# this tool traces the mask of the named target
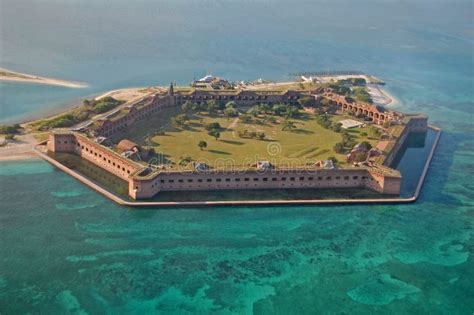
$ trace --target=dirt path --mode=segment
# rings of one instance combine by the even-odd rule
[[[226,129],[226,131],[230,131],[231,129],[235,128],[238,122],[239,118],[238,116],[237,118],[236,118],[230,123]],[[235,139],[236,137],[235,132],[233,129],[232,134],[232,135]]]

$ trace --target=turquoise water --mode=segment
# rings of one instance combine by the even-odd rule
[[[474,307],[474,211],[473,68],[474,31],[472,2],[440,2],[344,1],[321,2],[239,1],[163,1],[159,3],[119,1],[23,1],[3,0],[1,6],[1,67],[90,83],[86,90],[14,84],[0,84],[0,122],[14,122],[59,109],[82,97],[117,87],[165,84],[171,80],[185,83],[208,72],[234,79],[286,79],[288,73],[307,69],[323,70],[354,69],[374,73],[387,81],[388,89],[399,99],[398,110],[425,112],[444,132],[419,201],[411,205],[360,206],[178,209],[140,210],[118,207],[65,174],[39,160],[0,162],[0,313],[5,314],[41,313],[46,314],[248,313],[339,314],[472,314]]]

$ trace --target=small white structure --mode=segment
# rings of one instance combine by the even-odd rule
[[[323,168],[326,169],[334,169],[335,167],[335,166],[332,160],[325,160],[323,163]]]
[[[208,170],[209,168],[209,167],[206,163],[198,162],[196,163],[195,164],[195,170],[199,172]]]
[[[211,83],[214,79],[215,77],[211,75],[206,75],[206,76],[198,80],[198,82],[209,83]]]
[[[258,161],[256,167],[257,165],[257,169],[261,170],[272,169],[273,167],[273,165],[268,161]]]
[[[345,129],[349,129],[363,126],[365,125],[364,123],[351,119],[345,119],[347,120],[342,120],[338,122],[342,124],[342,126],[341,127]]]

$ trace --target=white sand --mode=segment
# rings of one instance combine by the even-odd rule
[[[14,138],[16,139],[12,141],[8,141],[7,145],[0,147],[0,161],[12,160],[16,160],[27,159],[35,156],[33,149],[34,145],[36,145],[37,141],[32,134],[27,134],[25,135],[19,135]]]
[[[367,84],[369,94],[370,94],[374,104],[384,106],[389,106],[398,103],[398,100],[392,95],[382,88],[380,86],[376,85],[369,84],[368,86]]]
[[[36,83],[41,84],[61,86],[73,88],[82,88],[87,87],[87,84],[80,82],[69,81],[51,78],[37,76],[11,71],[0,67],[0,81],[5,81],[29,83]],[[8,72],[8,75],[4,74]]]

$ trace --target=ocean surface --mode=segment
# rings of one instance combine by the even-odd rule
[[[94,94],[122,87],[189,83],[192,79],[210,73],[232,79],[263,79],[286,80],[291,72],[318,70],[361,70],[378,76],[387,82],[387,88],[398,100],[396,110],[428,113],[431,122],[444,130],[419,201],[408,205],[201,208],[148,210],[119,207],[40,159],[0,163],[0,314],[208,314],[472,314],[474,310],[474,30],[473,1],[253,1],[247,0],[201,1],[105,1],[1,0],[0,5],[0,66],[13,70],[88,83],[86,90],[28,84],[0,83],[0,123],[19,122],[58,111]]]

